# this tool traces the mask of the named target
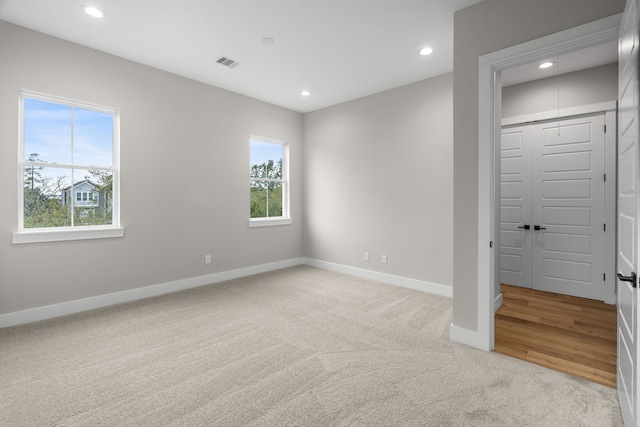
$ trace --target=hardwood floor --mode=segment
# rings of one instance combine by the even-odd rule
[[[502,285],[503,304],[497,311],[495,317],[495,351],[503,354],[593,381],[611,387],[616,388],[616,306],[596,301],[506,285]]]

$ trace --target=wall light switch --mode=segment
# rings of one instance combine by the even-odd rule
[[[370,261],[370,253],[368,252],[364,252],[364,260],[366,261]]]
[[[387,264],[387,257],[386,255],[382,255],[381,259],[382,263],[383,264]]]
[[[208,254],[206,255],[205,256],[205,264],[210,264],[211,262],[211,256],[212,255]]]

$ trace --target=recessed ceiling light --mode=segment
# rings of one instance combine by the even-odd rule
[[[300,95],[303,96],[310,96],[310,92],[308,90],[304,90],[302,91],[301,91]]]
[[[425,47],[421,49],[420,48],[419,53],[420,55],[425,56],[430,54],[433,53],[433,49],[429,47]]]
[[[552,67],[554,64],[554,62],[545,62],[539,65],[540,70],[541,69],[544,69]]]
[[[85,6],[84,9],[85,13],[86,13],[91,16],[97,18],[104,18],[106,15],[106,13],[100,9],[97,8],[93,6]]]

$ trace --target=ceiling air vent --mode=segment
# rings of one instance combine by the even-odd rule
[[[239,63],[233,60],[223,56],[222,56],[216,61],[219,65],[220,64],[229,68],[233,68],[240,64]]]

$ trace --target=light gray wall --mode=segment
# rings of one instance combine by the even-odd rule
[[[302,256],[302,115],[297,113],[73,44],[0,21],[0,56],[2,60],[0,84],[0,207],[0,314],[250,266]],[[121,218],[125,231],[125,238],[40,244],[11,245],[11,235],[18,228],[17,207],[18,92],[21,88],[118,108],[121,113]],[[248,229],[249,194],[248,190],[249,138],[251,134],[280,139],[290,144],[291,166],[291,208],[294,225]],[[213,254],[213,264],[204,265],[204,254]]]
[[[386,273],[448,286],[452,285],[452,210],[453,206],[452,135],[452,74],[441,76],[304,115],[304,207],[305,215],[304,238],[304,254],[309,258]],[[371,262],[363,261],[364,251],[371,252]],[[381,254],[388,255],[388,265],[381,265]]]
[[[477,331],[477,281],[478,189],[477,183],[478,169],[478,59],[482,55],[622,12],[625,0],[538,0],[534,2],[527,0],[486,0],[456,13],[454,18],[454,233],[453,322],[457,327]]]
[[[502,117],[504,118],[549,111],[553,111],[559,108],[566,108],[599,103],[617,100],[617,91],[618,71],[617,62],[589,69],[565,74],[558,77],[551,77],[502,88]],[[558,84],[560,89],[558,93]]]

